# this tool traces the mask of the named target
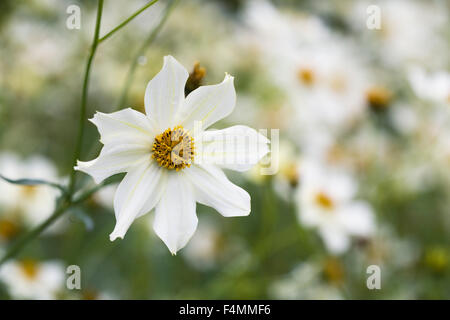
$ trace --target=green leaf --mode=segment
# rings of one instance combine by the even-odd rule
[[[32,179],[28,178],[16,179],[11,179],[6,177],[1,174],[0,173],[0,178],[9,183],[21,185],[33,186],[36,185],[47,185],[56,188],[60,190],[65,194],[66,194],[66,188],[63,186],[56,183],[55,183],[40,179]]]

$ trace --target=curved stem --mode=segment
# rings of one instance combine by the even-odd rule
[[[160,0],[155,0],[151,1],[138,10],[124,21],[108,33],[97,41],[100,43],[112,36],[113,34],[122,28],[126,25],[141,13],[154,4]]]
[[[154,40],[158,35],[168,18],[173,9],[178,2],[178,0],[171,0],[166,8],[163,16],[159,22],[144,41],[143,45],[139,48],[135,55],[127,73],[126,78],[119,97],[118,103],[114,109],[111,112],[117,111],[118,110],[125,105],[127,99],[128,93],[130,88],[137,68],[139,57],[145,54],[146,49],[152,44]],[[88,149],[89,149],[88,154],[93,157],[98,153],[98,146],[91,144]]]
[[[75,170],[73,169],[80,154],[82,144],[85,122],[87,101],[88,87],[92,62],[97,48],[103,7],[103,0],[99,0],[98,4],[94,37],[87,63],[84,77],[81,102],[79,124],[79,129],[74,154],[68,189],[66,194],[62,198],[54,212],[50,217],[37,227],[26,234],[13,245],[0,260],[0,265],[20,252],[25,245],[40,234],[63,214],[70,206],[76,204],[71,199],[73,194],[75,183]]]
[[[139,57],[143,55],[147,49],[154,40],[162,28],[171,12],[173,8],[177,2],[177,0],[173,0],[168,4],[163,17],[158,24],[152,31],[144,41],[144,42],[137,52],[128,71],[120,97],[117,105],[116,110],[120,109],[125,103],[127,98],[128,92],[132,82],[138,63]]]
[[[80,155],[83,139],[84,130],[86,118],[86,112],[88,89],[92,62],[95,55],[98,44],[101,20],[103,5],[103,0],[99,0],[98,3],[97,15],[95,28],[94,37],[89,56],[87,62],[83,84],[81,103],[80,111],[79,126],[78,136],[75,149],[69,183],[68,192],[70,197],[73,193],[75,185],[75,172],[74,167]]]
[[[11,258],[15,256],[19,252],[20,252],[25,245],[31,240],[38,236],[42,232],[63,214],[69,206],[69,202],[65,202],[59,206],[49,218],[37,227],[26,234],[15,243],[0,260],[0,266],[6,261]]]
[[[9,249],[6,253],[0,260],[0,266],[6,261],[14,256],[18,253],[25,247],[28,242],[32,240],[38,236],[48,227],[72,207],[79,205],[85,201],[96,192],[103,187],[109,184],[117,182],[113,179],[108,179],[102,183],[88,190],[78,197],[73,200],[62,199],[53,213],[49,218],[39,225],[34,229],[27,233],[15,243]]]
[[[107,179],[102,183],[90,189],[74,199],[75,177],[75,171],[73,168],[76,164],[76,162],[80,155],[83,138],[85,122],[89,80],[91,67],[98,44],[102,41],[121,28],[139,14],[158,0],[152,1],[142,8],[100,40],[99,35],[103,4],[103,0],[99,0],[94,37],[89,56],[87,61],[83,85],[80,111],[79,130],[75,150],[68,188],[66,193],[61,199],[52,215],[40,225],[26,234],[10,247],[4,256],[0,260],[0,266],[5,262],[16,255],[32,240],[38,236],[48,227],[72,207],[80,204],[86,200],[93,194],[106,185],[117,181],[113,179]],[[136,68],[138,57],[143,54],[145,48],[153,42],[166,20],[170,12],[177,0],[172,0],[168,6],[162,19],[148,37],[136,56],[130,69],[126,82],[129,85],[125,85],[122,94],[125,98],[130,84]]]

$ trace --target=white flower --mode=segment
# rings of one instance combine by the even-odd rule
[[[430,101],[435,103],[439,103],[444,105],[449,104],[450,106],[450,73],[443,71],[439,71],[432,73],[427,74],[423,68],[419,67],[411,67],[408,73],[408,79],[412,88],[414,92],[419,98]]]
[[[22,261],[10,261],[5,263],[0,269],[0,280],[4,282],[13,298],[22,299],[34,299],[41,300],[56,299],[58,292],[62,289],[65,282],[65,274],[63,266],[58,262],[52,261],[40,263],[32,260],[26,260]]]
[[[356,1],[354,10],[349,10],[355,29],[359,29],[363,36],[367,38],[366,45],[380,52],[385,61],[397,67],[410,63],[414,63],[439,65],[445,62],[446,55],[436,55],[435,52],[445,52],[445,30],[447,18],[445,1],[439,2],[428,2],[401,0],[392,1],[386,0],[381,0],[377,1]],[[368,6],[376,4],[381,10],[381,28],[372,30],[367,29],[366,22],[368,16],[367,11]]]
[[[93,199],[95,202],[108,209],[113,209],[114,196],[117,190],[118,186],[118,184],[111,184],[102,188],[97,192],[93,195]]]
[[[304,262],[293,269],[289,274],[274,282],[269,288],[269,295],[276,299],[303,300],[341,300],[343,297],[337,288],[325,282],[321,274],[322,269],[320,265],[314,262]]]
[[[366,113],[366,91],[370,84],[367,67],[354,43],[330,30],[315,16],[296,14],[281,11],[266,1],[251,1],[246,12],[247,22],[253,31],[248,38],[261,50],[261,56],[274,81],[286,95],[293,114],[286,122],[291,126],[294,139],[308,156],[322,157],[338,135],[362,119]]]
[[[220,246],[221,235],[217,230],[212,222],[206,219],[201,222],[195,235],[189,244],[183,251],[183,256],[191,266],[202,271],[210,269],[216,265]]]
[[[343,172],[329,169],[325,169],[312,163],[301,163],[300,186],[298,190],[297,200],[299,208],[299,219],[304,225],[317,228],[327,247],[333,253],[341,253],[348,249],[350,242],[349,236],[353,235],[365,237],[372,234],[374,227],[374,218],[371,208],[367,203],[353,199],[356,192],[356,183],[351,177]]]
[[[250,197],[247,192],[229,181],[219,166],[240,171],[248,170],[268,152],[268,140],[253,129],[243,126],[236,126],[221,130],[205,130],[211,125],[229,115],[234,109],[236,96],[232,77],[227,74],[221,84],[200,87],[184,98],[184,88],[189,72],[171,56],[166,56],[162,70],[149,82],[145,94],[145,105],[146,115],[131,109],[126,109],[109,114],[97,112],[91,121],[98,127],[104,146],[98,158],[88,162],[78,162],[76,169],[91,175],[97,183],[116,173],[128,172],[115,193],[114,206],[117,223],[109,238],[113,241],[118,237],[122,238],[134,220],[155,208],[154,230],[173,254],[185,246],[197,228],[196,202],[211,206],[225,217],[238,216],[247,216],[250,212]]]
[[[280,141],[278,156],[278,173],[274,176],[273,183],[274,189],[281,198],[287,201],[290,201],[291,189],[296,187],[298,184],[299,175],[298,164],[298,158],[294,146],[291,142],[284,140]]]

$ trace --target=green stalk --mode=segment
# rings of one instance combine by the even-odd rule
[[[113,112],[118,110],[124,106],[126,102],[128,94],[130,88],[137,68],[139,57],[145,54],[145,52],[152,43],[159,33],[166,22],[170,14],[175,6],[178,2],[178,0],[171,0],[167,6],[165,10],[164,14],[160,21],[144,41],[143,45],[139,48],[134,57],[131,64],[126,76],[119,98],[118,103],[112,111]],[[89,155],[93,157],[98,153],[98,146],[92,144],[89,148]]]
[[[28,232],[13,245],[0,260],[0,264],[1,266],[4,262],[18,254],[28,242],[32,240],[40,234],[63,214],[71,206],[76,203],[71,200],[75,184],[75,172],[72,167],[67,194],[63,196],[61,201],[51,216],[41,224],[34,229]],[[91,66],[97,47],[98,43],[101,20],[103,4],[103,0],[99,0],[98,5],[94,38],[87,62],[83,85],[80,111],[79,130],[73,160],[73,165],[74,167],[80,154],[83,136],[86,113],[88,86]]]
[[[14,244],[0,260],[0,266],[5,262],[19,253],[26,244],[30,241],[36,237],[55,221],[63,214],[70,205],[69,202],[65,202],[60,205],[48,219],[34,229],[27,233]]]
[[[109,179],[87,191],[75,198],[73,197],[75,186],[75,171],[73,168],[80,156],[83,138],[85,123],[89,82],[92,63],[99,43],[110,37],[114,33],[123,27],[129,22],[146,9],[158,1],[156,0],[150,2],[135,13],[106,35],[100,39],[99,36],[103,5],[103,0],[99,0],[98,5],[94,36],[86,66],[83,84],[80,112],[79,127],[78,135],[74,154],[72,170],[70,175],[69,186],[66,193],[61,198],[53,214],[46,220],[34,229],[27,233],[11,246],[4,256],[0,260],[0,266],[5,262],[15,256],[32,240],[38,236],[48,227],[72,207],[79,205],[104,186],[116,181],[113,179]],[[151,44],[165,22],[170,12],[177,0],[172,0],[168,6],[162,19],[149,36],[134,59],[126,80],[127,85],[125,85],[121,96],[125,99],[133,76],[136,68],[138,57],[143,54],[145,48]]]
[[[99,0],[98,5],[96,22],[93,43],[92,42],[90,53],[87,62],[83,84],[81,103],[80,112],[79,124],[79,128],[77,140],[73,159],[72,163],[72,167],[70,177],[68,190],[69,198],[73,193],[76,181],[75,176],[75,172],[74,168],[78,159],[79,159],[81,151],[84,132],[86,117],[86,111],[88,91],[90,75],[91,68],[93,59],[95,55],[98,44],[103,5],[103,0]]]
[[[15,243],[11,246],[7,252],[0,260],[0,266],[6,261],[14,256],[18,253],[25,247],[28,242],[32,240],[38,236],[69,209],[78,205],[82,203],[88,199],[101,188],[107,185],[117,182],[117,179],[107,179],[100,184],[86,191],[75,199],[71,200],[64,199],[60,202],[52,215],[38,226],[34,229],[27,233]]]
[[[132,83],[133,78],[138,64],[139,57],[143,55],[148,47],[149,47],[156,37],[162,28],[170,14],[173,8],[176,4],[178,0],[172,0],[167,6],[165,10],[164,16],[163,16],[158,24],[148,36],[144,41],[144,42],[137,52],[128,71],[124,85],[116,109],[117,110],[124,106],[126,101],[129,89]]]
[[[112,36],[113,34],[122,28],[130,22],[141,13],[151,6],[157,2],[159,1],[157,0],[153,0],[145,5],[120,24],[104,36],[97,41],[100,43]]]

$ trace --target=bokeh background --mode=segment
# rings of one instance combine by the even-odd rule
[[[259,129],[280,129],[278,161],[279,169],[275,175],[261,175],[258,167],[244,174],[227,173],[231,180],[249,191],[252,199],[252,213],[246,218],[224,218],[212,209],[198,204],[199,227],[192,240],[174,257],[152,231],[152,212],[136,221],[123,240],[108,241],[115,222],[112,206],[115,184],[110,185],[70,211],[0,270],[0,299],[450,299],[450,71],[450,1],[359,1],[267,0],[179,1],[152,44],[142,47],[163,15],[167,1],[161,0],[100,46],[93,64],[87,115],[128,107],[143,111],[144,86],[161,68],[164,55],[171,54],[191,71],[197,61],[206,72],[202,84],[218,84],[226,71],[234,76],[238,103],[233,114],[215,127],[243,124]],[[0,1],[0,173],[10,178],[41,178],[66,184],[77,132],[82,79],[95,22],[96,1],[39,0],[25,1]],[[20,237],[52,214],[59,192],[47,186],[34,187],[13,185],[0,181],[0,255]],[[147,2],[106,0],[100,34],[105,34]],[[88,123],[81,160],[93,159],[100,147],[96,128]],[[67,290],[65,283],[67,265],[81,266],[82,290]],[[67,7],[73,3],[81,7],[81,30],[66,28]],[[374,264],[381,268],[381,290],[369,290],[366,285],[367,267]],[[381,11],[381,30],[367,28],[368,6],[376,4]],[[126,95],[122,95],[127,75],[134,60],[138,61]],[[80,173],[79,188],[93,187],[93,180]]]

